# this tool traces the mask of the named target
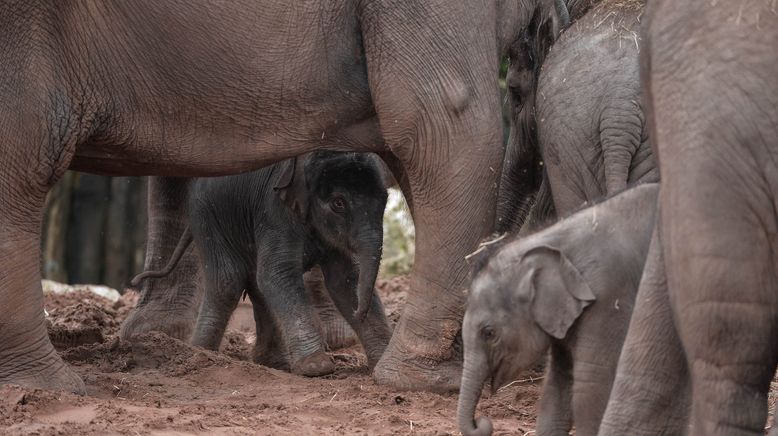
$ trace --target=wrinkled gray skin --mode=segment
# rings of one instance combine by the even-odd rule
[[[254,356],[255,362],[288,369],[297,374],[316,376],[332,372],[335,366],[324,351],[324,342],[320,336],[312,301],[304,286],[303,272],[319,264],[330,296],[362,340],[371,368],[377,362],[389,341],[390,331],[380,302],[373,291],[380,262],[383,238],[382,219],[387,195],[381,165],[374,156],[351,153],[315,152],[302,159],[288,161],[242,175],[194,180],[189,193],[189,220],[191,232],[185,231],[168,265],[161,271],[147,271],[132,280],[134,285],[148,276],[161,277],[172,271],[193,238],[198,248],[205,277],[205,294],[192,340],[193,344],[212,349],[218,348],[228,321],[245,288],[253,304],[258,335]],[[358,307],[368,302],[364,311]]]
[[[614,0],[604,0],[590,9],[561,34],[545,58],[536,80],[530,70],[537,67],[535,58],[526,58],[526,51],[537,52],[535,36],[527,34],[522,43],[512,49],[523,62],[511,63],[507,79],[513,97],[515,133],[509,142],[501,180],[496,229],[504,231],[516,231],[525,221],[534,192],[527,186],[541,185],[539,189],[550,193],[537,194],[539,200],[553,199],[553,213],[563,216],[579,208],[583,203],[619,192],[630,184],[658,181],[659,177],[650,147],[640,93],[638,50],[635,39],[642,7],[639,1],[626,3]],[[542,159],[546,179],[541,182],[540,170],[535,171],[537,158]],[[537,92],[531,85],[538,79]]]
[[[0,321],[0,383],[83,392],[83,382],[57,355],[46,335],[39,267],[41,218],[46,193],[68,168],[107,175],[153,175],[175,177],[220,176],[248,171],[319,149],[376,152],[388,160],[411,204],[418,236],[417,256],[407,305],[390,344],[373,374],[380,383],[416,389],[456,389],[461,370],[453,345],[463,317],[464,299],[461,290],[468,271],[464,258],[492,229],[497,173],[488,169],[501,165],[498,65],[506,44],[501,27],[507,19],[499,9],[509,2],[492,0],[361,0],[294,2],[258,0],[166,2],[143,0],[69,1],[9,0],[0,4],[0,127],[0,298],[5,316]],[[183,333],[196,311],[196,297],[180,298],[194,289],[189,279],[171,291],[144,297],[128,333],[174,324]],[[185,223],[184,216],[153,216],[150,232],[169,235],[163,246],[172,248]],[[159,269],[171,253],[161,249],[154,252],[148,268]],[[151,200],[162,210],[182,207],[159,196],[161,188]]]
[[[658,239],[667,279],[668,295],[664,303],[671,313],[680,347],[672,345],[666,352],[683,356],[689,372],[692,395],[690,435],[763,435],[767,417],[768,391],[778,363],[778,286],[776,262],[778,215],[776,211],[778,176],[774,163],[778,160],[778,58],[774,55],[778,40],[778,10],[772,1],[728,2],[677,1],[652,0],[642,21],[644,47],[641,76],[647,99],[651,129],[662,178],[659,206]],[[651,389],[652,378],[623,379],[636,391],[653,393],[646,402],[642,397],[626,397],[624,408],[662,408],[674,393]],[[658,337],[649,342],[631,344],[635,353],[644,353],[657,344]],[[645,422],[638,422],[629,429],[629,434],[650,434]],[[676,358],[672,357],[656,371],[673,375]],[[603,434],[625,434],[617,429]],[[657,328],[647,320],[644,328]],[[609,420],[602,427],[615,428]],[[630,331],[627,345],[634,334]]]
[[[573,423],[579,435],[595,435],[607,403],[622,343],[626,334],[654,224],[658,184],[648,184],[635,187],[604,202],[582,210],[546,229],[487,251],[485,264],[473,280],[463,326],[465,361],[458,407],[459,428],[463,435],[489,435],[492,430],[491,422],[485,417],[474,420],[475,407],[486,379],[491,377],[493,391],[517,378],[550,350],[551,359],[539,407],[537,435],[568,435]]]

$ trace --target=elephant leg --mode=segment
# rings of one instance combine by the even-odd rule
[[[273,315],[268,308],[258,291],[256,289],[249,293],[252,304],[256,328],[256,341],[253,350],[252,360],[256,363],[269,367],[286,371],[289,371],[289,363],[281,334],[275,323]]]
[[[332,253],[322,262],[321,267],[327,289],[333,301],[341,313],[357,334],[367,356],[369,368],[373,368],[383,354],[391,337],[391,332],[384,311],[383,306],[377,295],[373,293],[369,310],[364,320],[359,321],[354,318],[354,310],[358,304],[357,288],[358,278],[358,273],[351,260],[341,255]]]
[[[536,427],[538,435],[568,435],[572,427],[573,415],[572,403],[573,369],[570,356],[563,350],[558,349],[558,347],[552,347],[551,358],[541,396],[539,401],[537,423]]]
[[[385,142],[401,163],[409,181],[403,192],[410,203],[417,233],[416,256],[407,303],[388,347],[373,371],[377,382],[403,389],[447,391],[457,390],[461,377],[461,348],[456,346],[463,318],[465,297],[463,290],[468,273],[466,255],[476,249],[479,241],[490,234],[493,228],[497,186],[504,151],[501,140],[496,35],[493,24],[496,11],[495,2],[484,2],[474,9],[470,1],[459,0],[434,0],[401,2],[374,1],[363,2],[359,12],[371,93]],[[459,29],[476,29],[480,31],[462,33]],[[409,16],[426,18],[407,20]]]
[[[721,166],[721,158],[713,157],[703,164],[706,172],[687,171],[682,175],[679,167],[672,168],[670,180],[662,191],[660,237],[665,256],[671,305],[691,375],[692,397],[691,426],[694,434],[719,435],[763,435],[767,412],[768,391],[778,360],[778,287],[775,236],[778,232],[773,202],[757,171],[745,174],[739,171],[733,179],[730,165]],[[723,180],[737,180],[743,183],[723,184]],[[699,163],[705,157],[693,156]]]
[[[288,246],[284,248],[276,247],[272,244],[265,244],[260,247],[257,264],[262,266],[256,271],[256,284],[267,307],[265,311],[270,313],[283,341],[287,354],[291,373],[308,376],[319,376],[332,373],[336,369],[331,358],[325,351],[326,346],[320,332],[313,306],[304,285],[301,261],[290,258],[284,260],[279,253],[288,253],[285,257],[294,256],[295,250]],[[291,238],[280,238],[280,243],[284,244]]]
[[[138,303],[121,326],[120,337],[127,339],[154,330],[162,332],[182,340],[189,340],[197,316],[202,293],[199,284],[200,279],[196,249],[189,249],[174,269],[167,277],[145,280]],[[165,177],[150,177],[148,187],[148,219],[146,255],[144,270],[160,270],[169,260],[187,223],[186,212],[186,201],[189,179]]]
[[[632,435],[681,434],[687,419],[689,404],[688,372],[682,346],[672,317],[663,258],[656,228],[652,238],[628,331],[621,353],[608,404],[600,426],[599,435]]]
[[[320,320],[324,339],[329,349],[333,350],[348,347],[357,343],[357,337],[349,324],[340,313],[327,293],[324,283],[324,278],[319,267],[317,266],[303,275],[305,286],[311,297],[319,319]]]
[[[82,380],[58,355],[50,342],[45,325],[43,296],[40,271],[42,215],[46,193],[64,172],[73,153],[73,143],[66,147],[54,139],[30,133],[29,126],[39,126],[37,118],[28,111],[18,109],[29,103],[25,96],[13,97],[13,110],[6,110],[5,101],[0,102],[0,120],[5,136],[0,146],[0,309],[0,385],[15,384],[27,387],[70,391],[82,394],[86,391]],[[61,131],[69,126],[66,120],[47,131],[71,137],[73,132]]]
[[[220,344],[229,320],[237,305],[244,290],[248,279],[247,275],[228,254],[221,252],[221,258],[217,260],[217,255],[210,256],[204,253],[205,279],[206,284],[200,311],[192,337],[192,344],[208,349],[217,350]]]

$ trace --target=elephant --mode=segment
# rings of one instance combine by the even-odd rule
[[[463,325],[465,361],[457,413],[459,428],[463,435],[486,435],[492,432],[492,422],[484,416],[474,421],[475,408],[485,380],[490,377],[493,391],[513,380],[550,351],[551,358],[539,407],[537,435],[567,435],[574,421],[577,435],[596,435],[601,418],[607,404],[623,340],[626,335],[654,224],[658,184],[646,184],[637,186],[596,205],[586,208],[532,235],[505,242],[494,243],[478,255]]]
[[[539,205],[538,209],[552,215],[564,216],[578,209],[583,203],[614,194],[633,184],[658,182],[659,176],[651,151],[640,93],[637,30],[644,3],[639,0],[624,1],[604,0],[570,12],[574,22],[553,42],[542,32],[527,33],[512,48],[512,58],[524,60],[510,64],[507,80],[513,107],[514,126],[508,146],[500,186],[496,229],[501,232],[519,230],[524,223],[534,199],[550,201],[552,205]],[[540,223],[550,218],[541,216]]]
[[[668,316],[673,320],[669,350],[672,359],[658,361],[660,368],[647,374],[663,373],[675,378],[687,370],[692,404],[688,415],[689,433],[711,435],[762,435],[767,417],[768,391],[778,363],[778,301],[775,258],[778,216],[775,207],[777,177],[774,165],[778,152],[778,85],[775,80],[778,60],[774,53],[778,38],[778,11],[772,1],[729,2],[717,4],[656,0],[647,6],[642,29],[641,77],[646,102],[650,130],[663,182],[658,196],[657,247],[666,277],[667,295],[657,310],[668,314],[630,327],[623,363],[662,345],[656,340],[640,344],[638,339]],[[662,408],[673,393],[651,387],[655,381],[639,372],[630,379],[617,379],[614,390],[652,392],[648,398],[626,396],[617,414],[610,403],[603,422],[604,434],[617,434],[626,413],[641,408]],[[629,434],[647,434],[654,428],[643,422],[634,422]],[[679,355],[685,365],[677,364]]]
[[[383,215],[387,194],[381,165],[377,157],[364,154],[317,151],[298,159],[292,159],[252,172],[234,176],[196,179],[189,189],[189,229],[182,234],[173,256],[162,271],[145,271],[133,280],[133,286],[150,277],[162,277],[172,271],[192,241],[196,244],[205,278],[205,292],[192,343],[210,349],[218,348],[230,317],[245,289],[253,304],[258,337],[254,354],[255,361],[272,367],[290,368],[293,373],[311,376],[325,375],[334,371],[334,364],[325,351],[325,343],[319,333],[312,301],[304,284],[303,273],[319,264],[331,298],[362,341],[371,367],[377,362],[388,343],[391,333],[380,301],[374,293],[374,286],[380,263],[383,238]]]
[[[499,110],[498,64],[514,21],[521,19],[515,1],[473,0],[394,1],[388,0],[288,3],[273,0],[220,2],[199,0],[183,3],[142,0],[57,2],[34,0],[10,0],[0,5],[0,43],[5,57],[0,65],[0,239],[0,299],[4,316],[0,324],[0,383],[84,392],[83,380],[59,358],[46,335],[39,268],[41,216],[46,194],[67,169],[106,175],[135,175],[181,177],[221,176],[249,171],[315,150],[377,152],[388,161],[412,207],[418,237],[409,300],[388,347],[373,372],[378,383],[415,389],[448,390],[457,388],[461,366],[455,344],[463,316],[464,298],[460,291],[468,272],[465,257],[492,229],[498,172],[503,156]],[[164,324],[184,332],[196,312],[195,298],[181,300],[179,293],[194,293],[190,280],[171,291],[144,297],[134,319],[151,328]],[[149,231],[171,238],[181,235],[183,219],[152,215]],[[183,207],[153,189],[152,212]],[[148,266],[157,270],[165,257],[157,256]],[[178,196],[185,181],[167,193]]]

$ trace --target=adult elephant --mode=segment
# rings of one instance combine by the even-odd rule
[[[501,164],[497,63],[524,12],[521,1],[481,0],[475,8],[471,0],[396,1],[388,0],[289,3],[273,1],[191,2],[186,5],[155,1],[49,2],[24,0],[5,2],[0,8],[0,44],[5,59],[0,68],[0,123],[3,134],[0,156],[0,292],[4,316],[0,322],[0,382],[83,391],[83,382],[58,358],[45,333],[38,266],[41,214],[46,193],[67,168],[109,175],[215,176],[243,172],[320,148],[376,152],[388,158],[412,207],[418,233],[417,254],[409,301],[385,355],[374,370],[377,381],[400,387],[443,390],[457,387],[460,370],[452,344],[460,328],[464,297],[459,288],[467,274],[464,257],[492,227],[497,177],[493,170]],[[170,294],[140,309],[150,311],[159,303],[174,308],[171,317],[192,312],[192,303]]]
[[[645,19],[642,81],[650,110],[651,130],[663,180],[659,198],[658,244],[667,280],[667,295],[653,316],[632,323],[620,364],[636,367],[636,356],[651,356],[659,341],[641,342],[648,331],[671,316],[674,328],[666,336],[671,358],[654,360],[659,366],[647,373],[675,379],[679,371],[689,371],[692,397],[690,424],[692,434],[719,435],[762,435],[766,421],[768,392],[778,361],[778,280],[775,253],[778,248],[778,214],[776,208],[778,185],[778,83],[774,80],[778,65],[775,48],[778,43],[778,12],[773,1],[763,0],[710,4],[702,1],[678,2],[658,0],[649,4]],[[660,410],[668,404],[668,391],[638,371],[633,377],[618,377],[613,391],[624,404],[609,403],[600,434],[653,434],[664,429],[651,428],[651,422],[628,422],[629,410]]]

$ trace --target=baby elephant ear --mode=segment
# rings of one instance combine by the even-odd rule
[[[282,162],[276,167],[281,171],[276,181],[274,189],[287,207],[296,215],[303,220],[307,217],[308,197],[308,192],[305,179],[304,167],[306,159],[296,157]]]
[[[581,314],[584,309],[595,301],[595,295],[579,271],[562,252],[555,248],[547,246],[541,246],[532,249],[525,254],[524,259],[532,262],[533,270],[531,284],[532,289],[531,306],[531,312],[537,324],[548,334],[557,339],[563,339],[572,325]]]

